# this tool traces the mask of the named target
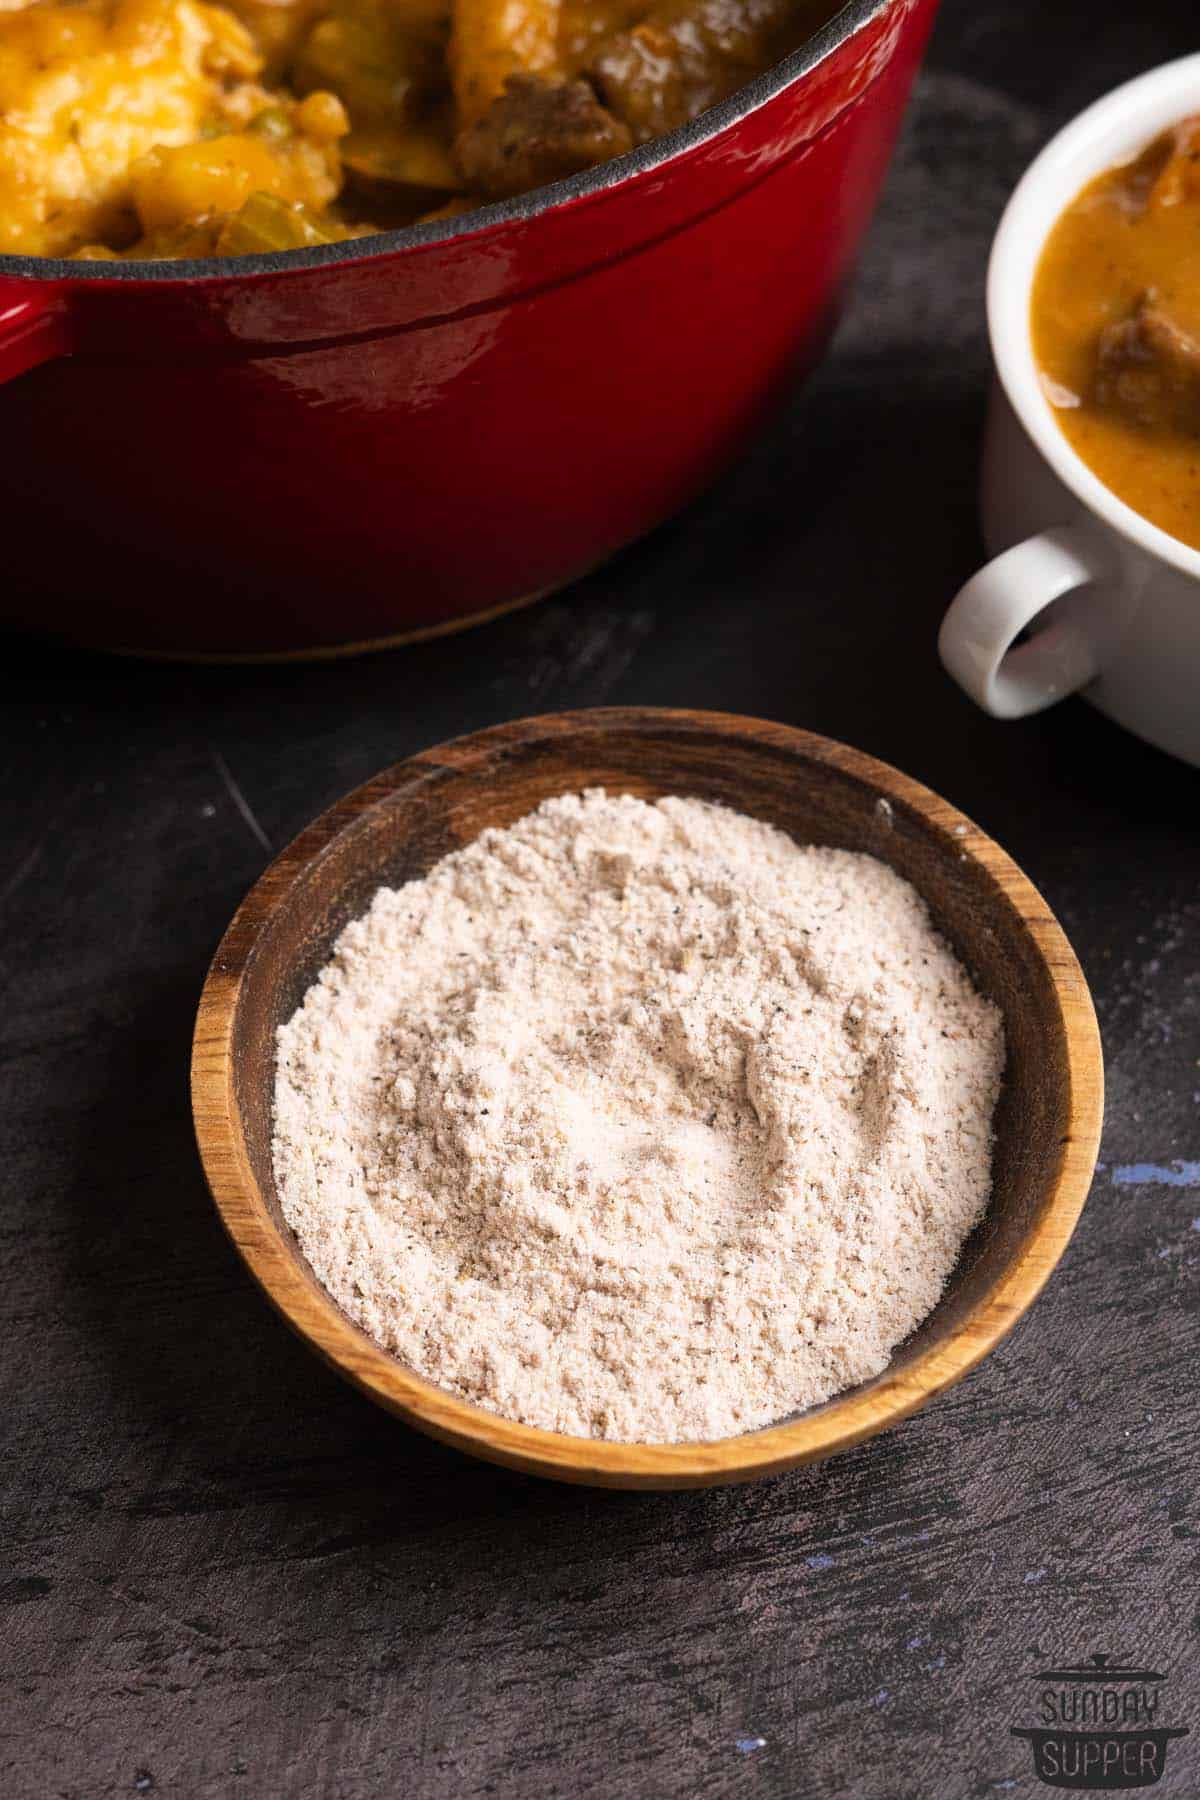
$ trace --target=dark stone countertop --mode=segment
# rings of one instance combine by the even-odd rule
[[[1028,1722],[1038,1661],[1108,1650],[1170,1673],[1170,1723],[1189,1723],[1158,1793],[1200,1794],[1196,1364],[1200,1189],[1153,1176],[1200,1154],[1200,849],[1197,774],[1136,743],[1076,701],[1018,727],[989,722],[949,685],[932,652],[940,611],[980,556],[973,491],[987,371],[980,298],[988,240],[1008,189],[1048,131],[1117,80],[1195,45],[1193,12],[1180,4],[948,0],[852,303],[829,363],[708,500],[569,594],[470,635],[356,663],[256,671],[149,667],[16,645],[3,670],[3,1126],[5,1281],[0,1302],[5,1706],[0,1717],[0,1788],[7,1797],[202,1796],[769,1796],[784,1800],[946,1800],[1040,1792],[1012,1724]],[[1035,1310],[973,1376],[913,1421],[829,1464],[744,1490],[648,1497],[560,1489],[478,1466],[401,1428],[323,1369],[268,1311],[215,1224],[191,1142],[185,1078],[193,1010],[208,957],[235,904],[277,846],[344,790],[423,744],[529,711],[609,702],[719,706],[815,727],[887,758],[948,795],[1008,847],[1058,909],[1094,986],[1107,1050],[1110,1099],[1101,1173],[1070,1252]]]

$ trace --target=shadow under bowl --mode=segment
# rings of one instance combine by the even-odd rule
[[[1091,997],[1071,947],[1039,893],[997,845],[943,800],[893,769],[835,742],[781,725],[729,715],[649,709],[600,709],[515,722],[432,748],[384,772],[327,811],[274,861],[240,907],[214,959],[200,1003],[192,1060],[193,1110],[202,1161],[217,1208],[249,1270],[284,1318],[315,1351],[378,1403],[445,1443],[495,1462],[566,1481],[627,1488],[680,1488],[749,1480],[830,1455],[887,1428],[957,1380],[993,1348],[1034,1300],[1066,1246],[1087,1194],[1098,1148],[1104,1096],[1101,1048]],[[798,841],[872,853],[913,883],[979,988],[1004,1013],[1008,1060],[997,1114],[992,1198],[986,1215],[965,1246],[942,1299],[878,1377],[822,1405],[762,1430],[706,1443],[632,1444],[567,1436],[504,1419],[431,1385],[373,1342],[318,1284],[280,1212],[271,1155],[276,1030],[299,1005],[347,922],[365,912],[377,888],[414,879],[488,827],[512,824],[550,796],[593,786],[650,798],[672,793],[722,803],[781,827]]]

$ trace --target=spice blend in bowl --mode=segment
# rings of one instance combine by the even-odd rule
[[[722,714],[605,708],[514,722],[418,754],[345,797],[278,856],[240,907],[214,958],[198,1013],[192,1065],[193,1112],[205,1171],[223,1223],[267,1296],[306,1343],[374,1400],[431,1435],[476,1455],[544,1476],[598,1485],[668,1488],[747,1480],[837,1452],[900,1420],[957,1380],[997,1344],[1036,1297],[1062,1253],[1085,1199],[1098,1147],[1103,1067],[1091,998],[1070,947],[1044,901],[1001,849],[951,806],[902,774],[849,748],[785,726]],[[321,979],[349,926],[366,918],[381,888],[399,893],[447,868],[446,859],[520,825],[548,801],[578,806],[581,791],[645,801],[660,827],[704,801],[734,830],[754,832],[754,820],[779,828],[760,840],[804,864],[888,869],[919,894],[954,966],[967,970],[981,1011],[993,1006],[1003,1019],[1004,1070],[991,1127],[990,1195],[984,1216],[965,1240],[934,1309],[894,1348],[883,1371],[779,1423],[706,1439],[640,1442],[527,1425],[432,1380],[375,1340],[318,1280],[284,1211],[274,1152],[279,1038]],[[696,1145],[713,1147],[706,1115],[681,1179],[647,1171],[682,1218],[686,1183],[703,1196]],[[758,855],[726,887],[751,920],[766,874]],[[722,988],[704,1016],[729,1020],[730,994]],[[605,885],[631,887],[619,852]],[[771,922],[769,950],[801,941]],[[547,1235],[548,1264],[561,1269],[565,1244]],[[687,1079],[696,1080],[708,1051],[693,1031],[698,1058]],[[812,954],[793,962],[814,989]],[[670,986],[671,958],[663,956],[656,991]],[[872,942],[862,960],[868,974],[879,946]]]
[[[284,1215],[321,1282],[371,1337],[434,1383],[531,1426],[627,1441],[707,1440],[761,1427],[874,1376],[934,1304],[989,1195],[992,1120],[1004,1058],[1000,1013],[974,990],[913,888],[872,856],[797,844],[773,826],[691,798],[640,799],[596,789],[551,799],[517,824],[484,835],[400,890],[385,888],[339,938],[333,957],[279,1036],[273,1163]]]

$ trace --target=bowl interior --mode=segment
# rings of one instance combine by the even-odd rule
[[[380,776],[323,817],[273,865],[238,915],[213,968],[239,972],[230,1031],[235,1106],[252,1179],[291,1258],[329,1308],[280,1213],[271,1160],[275,1032],[299,1004],[345,924],[365,910],[378,886],[411,880],[488,826],[512,823],[549,796],[594,785],[647,797],[673,793],[723,803],[778,825],[802,842],[866,851],[884,859],[914,884],[981,990],[1002,1008],[1007,1030],[1007,1068],[996,1121],[993,1196],[988,1214],[969,1240],[942,1301],[883,1372],[857,1394],[892,1381],[962,1328],[1020,1254],[1056,1194],[1071,1126],[1073,1083],[1069,1035],[1039,919],[1044,920],[1077,978],[1075,960],[1038,897],[990,841],[929,792],[856,753],[783,727],[702,715],[602,713],[526,722],[435,749]],[[810,1419],[846,1406],[845,1394],[802,1416]],[[1027,910],[1013,902],[1011,875],[1030,898]],[[344,1331],[367,1340],[343,1314]],[[988,1349],[1001,1325],[963,1366]]]

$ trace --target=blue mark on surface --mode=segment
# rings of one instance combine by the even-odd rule
[[[761,1737],[744,1736],[735,1740],[735,1746],[739,1753],[746,1755],[752,1754],[765,1747],[766,1740]]]
[[[809,1567],[815,1570],[823,1570],[834,1566],[835,1559],[830,1555],[822,1553],[806,1556],[805,1561]]]
[[[1200,1162],[1175,1160],[1169,1165],[1157,1165],[1149,1163],[1138,1163],[1118,1166],[1114,1169],[1112,1178],[1115,1185],[1163,1185],[1177,1187],[1200,1187]]]

